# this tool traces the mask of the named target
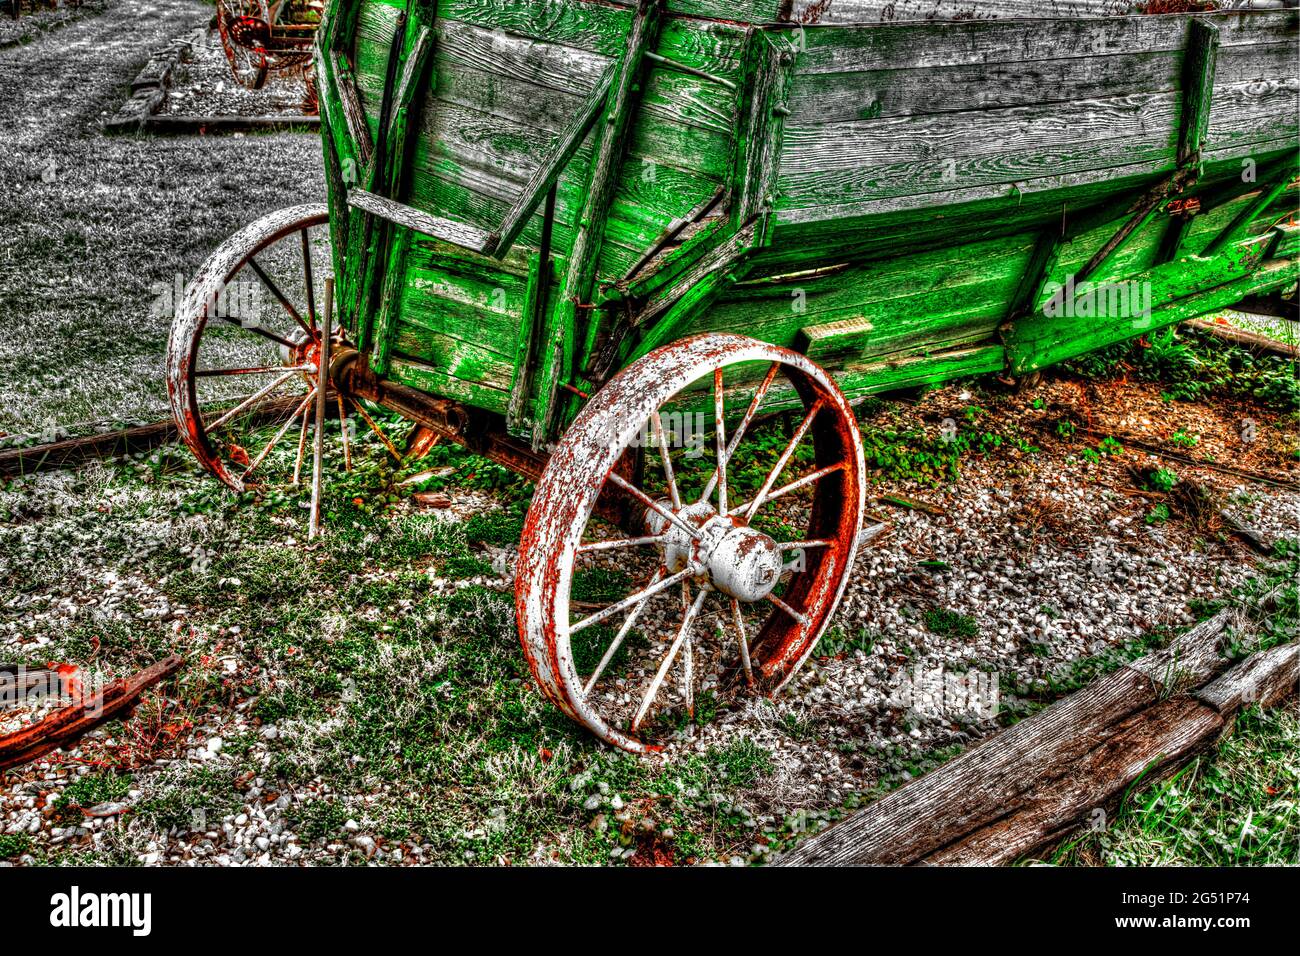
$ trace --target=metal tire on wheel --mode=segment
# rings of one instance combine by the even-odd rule
[[[537,681],[550,701],[606,741],[635,752],[658,749],[640,733],[648,717],[668,704],[667,675],[676,666],[685,707],[693,709],[695,653],[736,654],[749,682],[773,693],[789,681],[810,654],[837,607],[855,556],[865,494],[865,472],[855,417],[829,373],[801,354],[738,335],[706,333],[656,349],[623,370],[589,400],[554,451],[533,498],[522,535],[516,582],[516,608],[522,646]],[[714,465],[696,501],[681,495],[662,411],[667,403],[706,400],[698,381],[710,378]],[[729,496],[728,469],[743,468],[749,457],[742,443],[764,401],[803,407],[801,416],[776,463],[759,480],[747,478],[757,490],[742,504]],[[681,588],[680,623],[641,670],[607,688],[608,669],[642,610]],[[579,560],[618,554],[623,567],[640,554],[654,570],[623,597],[590,614],[579,605],[575,617],[571,593]],[[811,491],[806,530],[795,540],[781,541],[752,523],[767,503],[796,491]],[[590,540],[601,529],[591,520],[603,489],[644,506],[645,531],[633,527],[628,537]],[[665,494],[647,492],[654,473],[647,456],[644,476],[629,481],[620,463],[639,440],[658,453]],[[728,436],[725,421],[740,409],[726,409],[726,374],[748,397],[744,414]],[[617,634],[589,648],[579,632],[622,619]],[[705,648],[696,637],[711,614],[721,640]],[[578,657],[591,659],[601,657],[588,674],[579,674]],[[745,613],[757,610],[766,617],[756,627],[745,624]],[[806,474],[781,480],[795,466],[810,466]],[[789,390],[770,392],[779,373]],[[789,565],[781,555],[797,551],[801,560]],[[779,598],[774,590],[788,574]]]

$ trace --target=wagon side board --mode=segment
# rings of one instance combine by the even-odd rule
[[[804,27],[772,23],[788,11],[768,0],[642,0],[637,3],[537,0],[332,0],[319,38],[324,142],[343,323],[379,376],[500,415],[511,433],[540,445],[557,437],[588,395],[628,362],[683,335],[729,329],[804,352],[831,370],[852,396],[986,372],[1023,373],[1295,282],[1300,15],[1295,10],[1024,21],[1008,20]],[[752,386],[746,369],[727,387],[739,403]],[[793,399],[773,388],[770,411]]]

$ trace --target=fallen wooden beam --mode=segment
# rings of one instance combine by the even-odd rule
[[[1047,842],[1060,837],[1089,820],[1089,814],[1105,806],[1133,780],[1151,777],[1167,765],[1180,764],[1216,739],[1224,724],[1222,716],[1191,698],[1178,698],[1135,713],[1119,724],[1105,744],[1086,753],[1060,776],[1040,783],[1019,808],[1000,819],[916,861],[937,865],[997,865],[1010,863]]]
[[[1300,675],[1300,646],[1288,645],[1257,653],[1190,696],[1166,701],[1130,716],[1111,739],[1068,768],[1065,773],[1036,790],[1027,805],[992,825],[924,858],[921,862],[940,865],[995,865],[1009,863],[1039,847],[1057,841],[1081,825],[1091,824],[1094,811],[1115,806],[1132,782],[1157,780],[1198,753],[1208,749],[1231,725],[1231,719],[1240,708],[1254,702],[1267,706],[1294,692]]]
[[[1290,360],[1300,358],[1300,347],[1282,342],[1264,335],[1243,330],[1230,325],[1198,319],[1183,321],[1182,325],[1248,349],[1254,352],[1264,352],[1277,355]]]
[[[25,447],[11,448],[0,451],[0,475],[11,477],[78,464],[92,458],[108,458],[150,450],[175,438],[176,430],[173,422],[168,420],[141,426]]]
[[[0,450],[0,476],[11,478],[40,471],[74,466],[91,459],[116,457],[145,452],[174,440],[177,436],[175,425],[171,418],[149,424],[34,445]],[[300,397],[290,397],[267,400],[249,409],[248,415],[251,423],[279,421],[299,406]]]
[[[1003,862],[1029,851],[1078,824],[1080,814],[1099,806],[1162,754],[1175,761],[1210,739],[1223,727],[1223,714],[1178,694],[1208,685],[1229,663],[1219,652],[1223,634],[1233,612],[1227,609],[1183,633],[1165,648],[1129,664],[982,743],[925,776],[902,787],[822,833],[813,836],[776,861],[783,865],[906,864],[921,862],[971,862],[982,853],[981,862]],[[1269,680],[1295,683],[1300,654],[1276,654]]]

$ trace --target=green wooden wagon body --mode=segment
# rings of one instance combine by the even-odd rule
[[[1296,280],[1297,11],[1043,20],[999,20],[820,26],[782,25],[780,0],[670,0],[633,6],[577,0],[333,0],[321,36],[322,117],[342,320],[380,376],[503,415],[512,434],[550,440],[606,377],[654,347],[695,332],[730,330],[799,350],[830,368],[849,396],[976,373],[1029,371]]]

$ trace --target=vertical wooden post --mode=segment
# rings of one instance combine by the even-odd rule
[[[1189,39],[1183,66],[1181,110],[1177,163],[1179,169],[1192,168],[1198,179],[1203,168],[1200,153],[1210,114],[1220,38],[1218,27],[1206,20],[1194,19],[1189,23]],[[1167,222],[1157,255],[1157,263],[1170,262],[1177,257],[1191,223],[1192,213],[1180,212]]]
[[[656,42],[663,12],[663,0],[639,0],[625,52],[606,104],[605,122],[595,126],[596,146],[587,190],[556,309],[542,344],[542,364],[539,376],[532,441],[534,449],[543,446],[550,432],[556,411],[559,387],[572,375],[578,305],[589,300],[602,248],[608,212],[616,190],[629,129],[639,101],[639,82],[645,54]]]
[[[1195,163],[1199,174],[1201,165],[1200,150],[1208,124],[1212,99],[1220,37],[1218,27],[1203,19],[1192,19],[1189,25],[1189,39],[1183,66],[1180,129],[1177,162],[1179,169]]]

